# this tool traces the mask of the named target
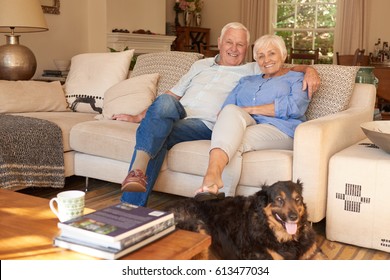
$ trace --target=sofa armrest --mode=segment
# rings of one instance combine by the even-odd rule
[[[302,123],[296,129],[294,141],[293,168],[293,180],[300,179],[304,186],[304,198],[308,208],[310,221],[317,222],[325,217],[326,209],[326,199],[328,179],[328,164],[329,160],[334,154],[355,143],[365,138],[364,134],[360,126],[361,123],[372,120],[374,108],[376,92],[376,88],[372,85],[364,84],[356,84],[353,93],[348,110]]]

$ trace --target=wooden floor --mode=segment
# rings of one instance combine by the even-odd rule
[[[314,223],[313,227],[316,231],[318,236],[317,241],[318,245],[322,250],[330,259],[347,260],[390,260],[390,253],[386,253],[381,251],[363,248],[359,247],[327,240],[325,234],[325,220],[318,223]],[[111,183],[94,179],[89,179],[89,186],[86,195],[86,207],[97,210],[120,202],[120,198],[122,194],[120,190],[120,184]],[[65,189],[45,188],[29,188],[21,190],[19,192],[36,196],[49,199],[56,196],[60,192],[66,190],[85,190],[85,178],[81,177],[74,176],[66,178]],[[183,197],[157,192],[152,192],[147,206],[154,209],[163,209],[174,203],[178,200],[183,199]]]
[[[119,203],[122,193],[120,190],[121,186],[118,184],[107,182],[95,179],[88,179],[88,190],[86,193],[86,199],[85,203],[87,208],[95,209],[96,210]],[[55,197],[60,192],[67,190],[80,190],[85,191],[86,187],[86,182],[84,177],[73,176],[66,178],[65,187],[64,189],[52,188],[41,188],[37,187],[20,190],[19,192],[49,199]],[[148,207],[156,209],[164,209],[179,199],[183,199],[183,197],[167,194],[155,192],[152,192],[148,203]]]

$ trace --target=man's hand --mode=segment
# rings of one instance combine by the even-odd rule
[[[300,72],[305,73],[304,77],[302,90],[308,90],[308,95],[310,99],[312,96],[319,88],[321,81],[317,71],[312,67],[307,65],[301,65],[297,64],[292,67],[291,70],[298,72]]]
[[[141,114],[136,115],[120,114],[116,114],[112,116],[112,120],[124,121],[128,122],[137,123],[141,122],[144,116],[145,115],[141,113]]]
[[[305,73],[304,77],[302,90],[308,90],[308,95],[310,99],[314,93],[319,89],[321,81],[317,71],[313,68],[311,67],[307,67]]]

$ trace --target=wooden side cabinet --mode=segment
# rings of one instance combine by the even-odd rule
[[[176,26],[176,30],[175,51],[188,51],[201,52],[201,45],[210,45],[210,28],[195,27],[189,26]]]
[[[390,105],[390,64],[382,63],[384,64],[375,64],[377,63],[371,65],[375,67],[374,71],[374,75],[378,78],[379,81],[377,91],[377,98],[378,106],[381,111],[384,107],[388,108]],[[382,115],[382,119],[390,119],[390,112],[383,112]]]

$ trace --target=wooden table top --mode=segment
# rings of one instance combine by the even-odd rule
[[[0,260],[13,259],[58,260],[75,259],[97,259],[93,257],[53,246],[53,240],[60,232],[57,226],[58,220],[49,207],[49,200],[12,191],[0,189]],[[182,230],[176,230],[176,231],[122,258],[122,259],[153,260],[180,260],[190,259],[208,248],[211,244],[211,240],[210,236]],[[86,212],[91,212],[91,209],[86,209]]]

